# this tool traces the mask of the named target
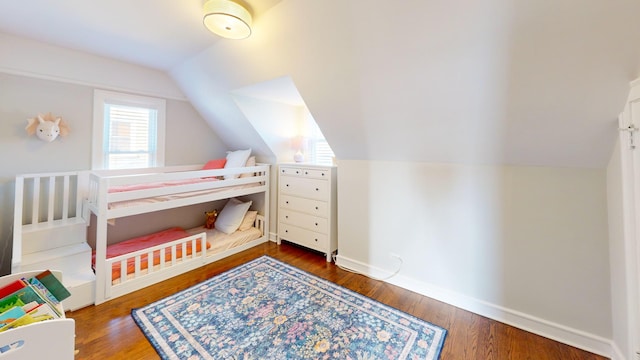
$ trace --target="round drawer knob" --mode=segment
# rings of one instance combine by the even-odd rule
[[[286,204],[289,204],[289,201],[285,201]]]
[[[315,242],[318,242],[318,240],[319,239],[315,238]]]
[[[317,188],[314,190],[319,191],[319,188]]]
[[[316,206],[315,209],[318,210],[319,208],[320,207]]]

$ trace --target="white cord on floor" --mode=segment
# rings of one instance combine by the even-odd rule
[[[399,262],[398,268],[391,274],[389,276],[382,278],[375,277],[365,273],[339,265],[338,265],[336,257],[337,257],[337,254],[332,254],[333,260],[337,267],[343,270],[365,276],[374,280],[383,281],[389,280],[390,279],[398,274],[402,268],[403,262],[402,258],[399,256],[394,254],[390,254],[390,256],[395,258],[400,261]]]

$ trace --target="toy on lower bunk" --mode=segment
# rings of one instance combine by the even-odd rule
[[[217,209],[213,209],[215,210],[205,212],[206,219],[205,224],[205,228],[208,229],[213,229],[215,226],[215,222],[218,215],[218,213]]]

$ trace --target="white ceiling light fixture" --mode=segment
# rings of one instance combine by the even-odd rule
[[[204,15],[203,22],[206,28],[212,32],[226,38],[233,39],[243,39],[251,36],[251,29],[252,17],[248,10],[239,4],[229,0],[208,0],[204,6]]]

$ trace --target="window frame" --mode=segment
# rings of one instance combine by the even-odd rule
[[[324,137],[317,137],[313,138],[310,150],[310,154],[311,162],[315,164],[324,165],[334,165],[335,154],[327,141]],[[324,144],[330,153],[330,157],[323,161],[324,157],[319,156],[318,145],[320,144]]]
[[[164,99],[118,92],[94,89],[94,107],[92,153],[92,169],[96,170],[108,168],[104,161],[104,152],[105,138],[104,134],[105,122],[105,104],[112,104],[153,109],[157,111],[156,126],[156,141],[155,164],[148,167],[163,167],[165,159],[166,112],[166,100]]]

